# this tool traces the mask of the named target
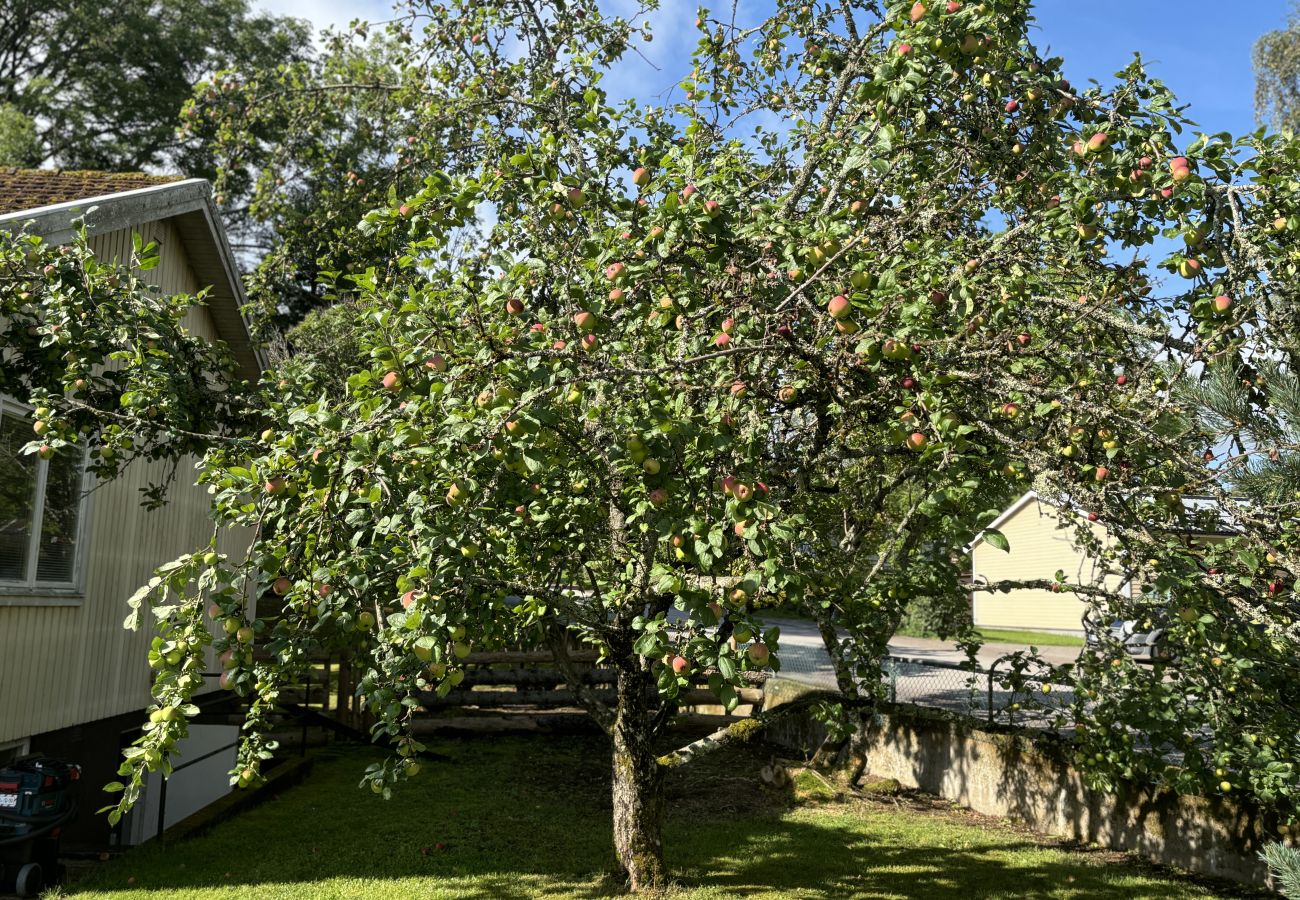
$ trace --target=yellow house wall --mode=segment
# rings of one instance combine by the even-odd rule
[[[47,597],[8,598],[8,605],[0,605],[0,743],[140,709],[150,702],[147,650],[153,633],[148,618],[138,632],[128,632],[121,626],[129,610],[125,602],[158,565],[206,545],[212,533],[207,492],[194,485],[193,459],[181,462],[166,507],[149,512],[140,506],[141,488],[159,480],[165,469],[162,464],[133,463],[120,478],[94,487],[85,512],[89,526],[83,545],[82,589],[77,597],[55,601]],[[175,230],[163,220],[138,229],[147,240],[158,240],[162,249],[161,264],[145,275],[167,293],[193,293],[199,288]],[[92,237],[91,245],[99,258],[126,260],[131,252],[131,232],[125,230]],[[216,332],[207,309],[195,307],[184,322],[196,334],[215,339]],[[246,545],[247,535],[228,531],[220,536],[221,550],[238,554]]]
[[[1075,526],[1064,527],[1054,508],[1034,498],[998,528],[1008,540],[1011,549],[1007,553],[982,540],[972,551],[972,574],[977,582],[1018,581],[1053,578],[1057,571],[1064,571],[1069,582],[1094,586],[1106,585],[1116,590],[1122,580],[1113,576],[1107,579],[1086,552],[1075,545]],[[973,616],[976,627],[1014,629],[1081,631],[1086,604],[1075,595],[1036,589],[1016,589],[1006,593],[973,591]],[[1103,527],[1092,525],[1093,532],[1104,540],[1106,536]]]

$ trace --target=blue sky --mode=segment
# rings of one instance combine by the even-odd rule
[[[1139,50],[1155,75],[1163,79],[1191,109],[1189,115],[1206,131],[1246,132],[1254,127],[1251,47],[1260,34],[1285,24],[1290,0],[1146,0],[1039,0],[1036,6],[1038,25],[1034,38],[1040,49],[1065,58],[1067,77],[1080,86],[1092,77],[1105,82]],[[662,71],[632,67],[625,74],[627,91],[671,86],[682,73],[683,61],[694,41],[695,0],[661,0],[661,9],[654,19],[655,42],[642,48]],[[254,0],[263,9],[308,18],[318,25],[345,24],[354,17],[385,18],[391,6],[380,0]],[[769,4],[765,0],[739,0],[747,18],[758,17]],[[611,8],[625,5],[621,0],[610,0]],[[615,83],[608,85],[616,91],[623,86]]]

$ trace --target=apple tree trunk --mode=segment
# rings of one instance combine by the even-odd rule
[[[613,771],[612,786],[614,847],[620,864],[633,891],[655,890],[667,883],[662,843],[663,773],[653,750],[653,713],[649,703],[653,685],[634,655],[617,664],[617,709],[612,731],[613,749]]]

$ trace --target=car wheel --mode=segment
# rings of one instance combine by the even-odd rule
[[[38,895],[44,886],[44,881],[41,866],[36,863],[28,863],[19,869],[15,884],[15,892],[22,897],[33,897]]]

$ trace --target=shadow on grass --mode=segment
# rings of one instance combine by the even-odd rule
[[[377,756],[367,749],[338,750],[321,759],[309,781],[195,839],[169,846],[138,848],[76,886],[77,896],[199,898],[453,897],[475,900],[551,897],[593,898],[617,895],[622,889],[609,874],[612,860],[607,745],[598,737],[553,737],[444,741],[433,747],[454,759],[431,766],[387,801],[356,788],[365,763]],[[756,772],[772,753],[761,745],[714,755],[673,775],[668,784],[667,855],[684,897],[840,898],[845,897],[1187,897],[1209,895],[1189,884],[1047,848],[1004,829],[983,827],[907,809],[860,803],[795,806],[789,795],[762,788]]]

